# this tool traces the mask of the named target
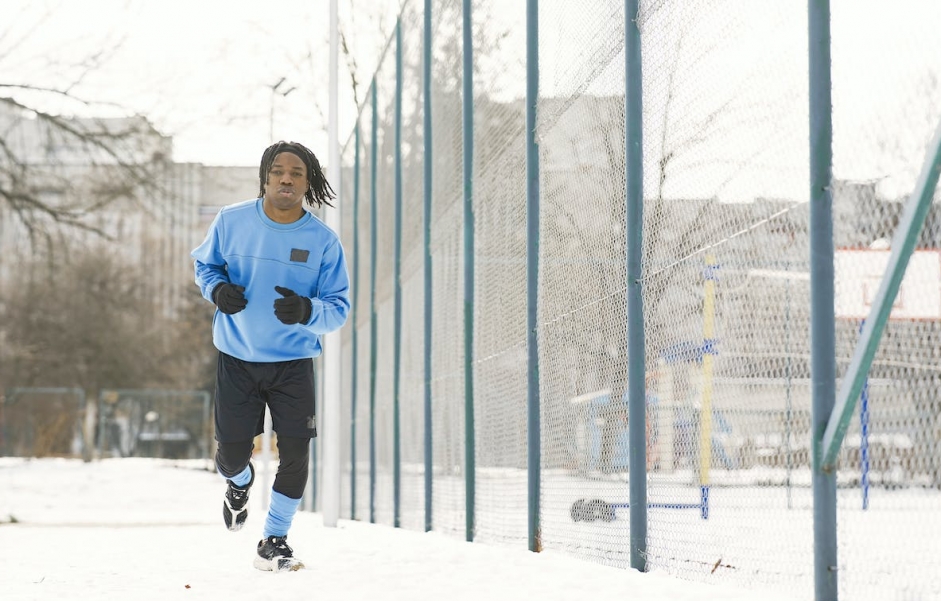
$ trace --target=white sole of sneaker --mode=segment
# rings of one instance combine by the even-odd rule
[[[229,505],[227,501],[224,501],[223,515],[227,530],[235,532],[241,530],[247,519],[248,508],[246,507],[240,510],[234,511]]]
[[[263,571],[280,572],[289,572],[304,569],[304,565],[300,560],[293,558],[276,557],[269,560],[256,555],[253,564],[255,568]]]

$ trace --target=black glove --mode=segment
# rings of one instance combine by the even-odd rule
[[[274,311],[277,318],[284,324],[305,324],[310,320],[312,309],[312,304],[310,298],[298,296],[293,290],[276,285],[275,290],[284,297],[274,301]]]
[[[230,283],[221,283],[214,288],[212,295],[213,301],[221,312],[228,314],[234,314],[243,310],[247,306],[247,301],[244,294],[245,287],[238,285],[234,285]]]

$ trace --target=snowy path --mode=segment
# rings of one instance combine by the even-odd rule
[[[251,562],[264,518],[258,493],[252,497],[252,514],[244,531],[232,534],[223,528],[220,515],[224,485],[217,474],[167,461],[137,459],[109,460],[86,464],[70,460],[25,460],[0,457],[0,598],[11,601],[48,600],[140,601],[203,600],[235,601],[323,599],[328,600],[432,600],[535,599],[549,601],[580,599],[650,601],[743,601],[759,597],[772,601],[795,600],[763,591],[750,591],[678,580],[661,573],[644,574],[585,562],[562,555],[468,543],[434,533],[423,533],[341,520],[338,528],[323,528],[319,513],[300,513],[288,539],[308,569],[296,573],[272,574],[254,570]]]

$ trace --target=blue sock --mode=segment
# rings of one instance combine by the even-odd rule
[[[233,477],[227,479],[232,481],[236,486],[243,487],[248,484],[251,480],[251,471],[248,465],[240,473]]]
[[[293,499],[273,490],[272,491],[268,514],[266,520],[263,533],[264,539],[273,536],[277,536],[281,537],[286,536],[291,525],[294,516],[300,503],[301,499]]]

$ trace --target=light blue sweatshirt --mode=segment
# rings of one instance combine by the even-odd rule
[[[205,241],[190,253],[195,260],[195,281],[206,299],[212,301],[212,292],[219,283],[226,282],[244,286],[247,305],[243,310],[231,316],[216,310],[213,321],[213,342],[220,351],[240,359],[253,362],[273,362],[315,357],[321,354],[321,335],[337,330],[345,323],[349,312],[349,278],[344,253],[337,235],[318,218],[306,211],[300,220],[289,224],[280,224],[267,217],[262,209],[262,198],[227,206],[221,209],[210,226]],[[285,287],[312,300],[311,318],[307,324],[284,324],[275,317],[274,301],[282,296],[275,290],[275,286]]]

